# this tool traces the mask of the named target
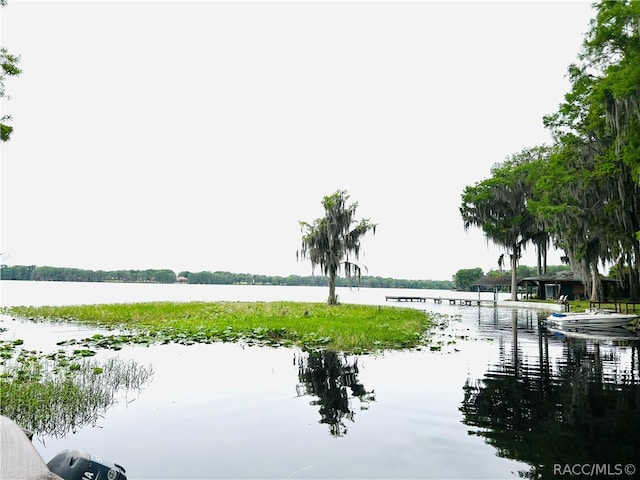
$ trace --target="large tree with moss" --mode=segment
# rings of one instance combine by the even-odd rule
[[[551,130],[559,152],[553,159],[547,181],[540,184],[546,188],[542,212],[558,236],[573,265],[586,279],[592,277],[592,299],[598,299],[598,263],[617,263],[619,272],[627,272],[623,280],[632,300],[640,298],[640,2],[627,0],[604,0],[594,5],[596,16],[591,22],[576,63],[569,66],[568,72],[571,88],[557,112],[544,118],[545,125]]]
[[[491,177],[466,187],[462,194],[460,210],[465,230],[475,226],[482,230],[487,240],[506,250],[509,256],[512,276],[511,287],[511,300],[517,300],[517,269],[519,260],[528,243],[533,243],[546,257],[547,235],[543,227],[536,220],[527,206],[532,193],[532,177],[535,172],[530,166],[547,154],[547,147],[537,147],[530,149],[526,149],[501,163],[493,166],[491,170]]]
[[[345,190],[339,190],[334,193],[324,197],[322,202],[325,212],[324,216],[316,219],[311,223],[303,221],[299,222],[303,232],[301,249],[298,253],[301,258],[310,260],[313,268],[319,265],[323,274],[328,276],[329,282],[329,291],[328,304],[333,305],[337,304],[337,297],[335,291],[337,276],[342,268],[348,278],[354,276],[359,279],[361,274],[361,266],[353,261],[359,259],[361,238],[369,231],[375,233],[376,225],[368,219],[356,220],[357,202],[347,205],[349,196]]]
[[[544,124],[552,133],[554,144],[549,150],[535,149],[538,158],[519,165],[503,165],[492,172],[493,177],[464,190],[462,212],[465,226],[475,225],[482,228],[489,239],[511,251],[513,267],[521,249],[530,241],[542,249],[549,240],[564,250],[574,271],[581,276],[594,301],[602,300],[599,269],[601,265],[615,264],[631,300],[640,299],[640,2],[628,0],[604,0],[594,5],[595,17],[591,21],[576,62],[568,67],[568,78],[572,86],[556,112],[544,118]],[[519,160],[525,159],[521,152]]]

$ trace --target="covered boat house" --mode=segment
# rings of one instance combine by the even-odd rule
[[[538,298],[543,299],[550,299],[557,300],[561,296],[565,296],[569,300],[577,300],[589,298],[590,292],[586,292],[586,287],[583,279],[572,271],[568,270],[554,273],[523,278],[518,282],[524,286],[527,294],[536,289]],[[610,290],[617,280],[601,275],[601,280],[604,292],[604,297],[608,298]]]
[[[485,291],[492,291],[494,294],[494,300],[497,300],[498,296],[497,295],[499,291],[511,291],[511,275],[486,275],[473,282],[471,286],[476,288],[478,292]]]

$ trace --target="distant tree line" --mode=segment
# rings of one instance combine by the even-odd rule
[[[209,272],[211,271],[193,272],[184,271],[179,273],[178,277],[183,281],[190,284],[243,284],[266,285],[299,286],[328,286],[329,280],[327,276],[308,276],[290,275],[285,277],[279,276],[256,275],[245,273],[234,273],[223,271]],[[416,280],[385,278],[377,276],[361,276],[359,281],[353,278],[336,278],[336,286],[341,287],[357,286],[375,288],[402,288],[425,289],[451,289],[454,285],[453,281],[439,280]]]
[[[0,278],[4,280],[96,282],[159,283],[219,284],[232,285],[246,284],[253,285],[305,286],[328,286],[328,276],[307,276],[291,275],[284,277],[222,271],[211,272],[207,271],[196,272],[182,271],[177,275],[171,270],[165,269],[98,271],[73,268],[44,266],[0,265]],[[454,285],[453,281],[439,280],[414,280],[385,278],[377,276],[362,276],[359,282],[354,279],[336,278],[336,285],[340,287],[400,288],[423,289],[452,289]]]
[[[43,266],[24,266],[18,265],[14,266],[0,265],[0,277],[4,280],[58,281],[89,282],[117,282],[140,283],[175,283],[177,279],[175,272],[166,269],[158,270],[154,269],[138,270],[97,271],[74,268]]]

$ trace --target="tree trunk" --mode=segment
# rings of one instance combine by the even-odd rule
[[[337,297],[335,293],[335,288],[336,272],[334,271],[330,271],[329,274],[329,291],[328,304],[331,305],[337,305]]]
[[[630,263],[628,268],[629,300],[631,302],[638,302],[640,299],[640,286],[638,280],[638,271],[635,266]]]
[[[517,293],[518,289],[517,282],[517,270],[519,255],[519,247],[514,244],[511,257],[511,301],[517,301]]]
[[[629,296],[631,302],[637,302],[640,298],[640,284],[639,263],[637,259],[635,264],[632,258],[639,259],[640,257],[640,248],[638,248],[638,242],[635,242],[633,247],[634,255],[628,255],[628,261],[629,269],[628,267],[629,277]]]
[[[542,242],[536,244],[537,256],[537,275],[542,275],[547,273],[548,242],[546,239]]]
[[[597,266],[597,262],[593,262],[591,272],[592,272],[591,291],[591,302],[600,302],[604,300],[603,295],[602,284]]]

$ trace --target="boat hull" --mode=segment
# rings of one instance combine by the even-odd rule
[[[588,328],[604,328],[629,325],[628,324],[639,315],[631,314],[627,314],[604,311],[595,311],[593,312],[567,313],[554,313],[547,317],[547,323],[551,325],[564,326],[576,326]]]

